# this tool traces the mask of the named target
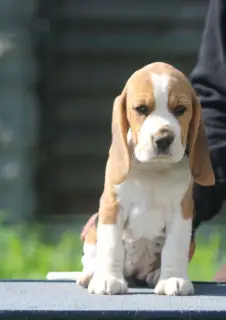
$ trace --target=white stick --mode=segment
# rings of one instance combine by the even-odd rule
[[[78,277],[81,273],[82,272],[49,272],[46,277],[47,280],[72,280],[76,281]]]

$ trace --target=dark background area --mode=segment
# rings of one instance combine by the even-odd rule
[[[116,95],[120,93],[127,79],[136,69],[155,61],[169,62],[189,76],[196,62],[208,4],[206,0],[80,0],[0,0],[0,210],[0,261],[0,278],[44,278],[48,271],[78,271],[81,267],[81,244],[79,233],[86,219],[98,209],[98,205],[104,182],[104,173],[110,140],[112,103]],[[218,215],[218,220],[199,228],[197,251],[189,267],[189,273],[192,280],[211,280],[220,263],[226,260],[225,251],[225,218],[221,222]]]
[[[38,60],[39,78],[39,99],[41,136],[39,154],[38,183],[38,208],[37,213],[44,216],[52,214],[62,215],[91,213],[97,210],[104,179],[104,169],[110,141],[110,130],[112,103],[114,99],[120,92],[129,76],[137,69],[149,63],[156,61],[163,61],[173,64],[188,75],[195,64],[208,2],[203,0],[194,1],[124,0],[102,0],[94,1],[88,0],[82,1],[66,0],[44,1],[40,0],[37,14],[42,25],[46,26],[40,37],[41,41],[36,48]]]

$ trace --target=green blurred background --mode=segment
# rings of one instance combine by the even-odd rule
[[[112,101],[121,90],[130,74],[142,66],[154,61],[163,61],[173,64],[189,76],[196,62],[208,4],[207,0],[161,0],[88,0],[84,1],[66,0],[0,0],[0,181],[0,209],[4,217],[0,225],[0,278],[45,278],[47,271],[71,271],[80,269],[81,251],[79,233],[88,216],[97,210],[104,179],[104,169],[109,148]],[[189,268],[192,280],[211,280],[218,267],[223,263],[225,258],[224,241],[225,209],[222,209],[221,220],[206,224],[199,230],[197,238],[197,250]]]
[[[28,279],[26,278],[44,279],[49,271],[80,271],[81,267],[82,245],[79,233],[85,221],[84,217],[69,224],[61,224],[57,227],[50,224],[40,225],[36,223],[22,226],[5,226],[0,229],[0,258],[2,262],[0,266],[0,278],[9,278]],[[197,234],[197,248],[194,256],[189,266],[189,274],[192,280],[201,281],[212,281],[213,277],[223,262],[226,261],[224,234],[225,227],[220,227],[218,224],[212,225],[202,226]]]

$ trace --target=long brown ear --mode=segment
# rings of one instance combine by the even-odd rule
[[[112,122],[112,142],[111,147],[109,153],[109,158],[111,170],[112,170],[111,175],[111,182],[115,184],[120,184],[124,180],[128,173],[130,166],[130,159],[128,147],[127,142],[127,134],[129,127],[126,111],[126,94],[127,88],[126,90],[126,86],[121,95],[116,98],[113,105]]]
[[[202,117],[202,111],[200,103],[194,91],[193,90],[192,113],[192,117],[188,137],[189,157],[190,165],[190,169],[193,177],[196,182],[201,185],[206,186],[210,186],[215,184],[215,178],[211,163],[205,131],[204,123]]]

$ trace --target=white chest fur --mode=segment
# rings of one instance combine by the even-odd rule
[[[184,159],[181,163],[165,169],[158,172],[157,168],[153,168],[141,170],[139,167],[132,167],[132,168],[128,177],[124,183],[116,187],[117,196],[125,223],[125,228],[123,237],[126,242],[132,242],[141,238],[153,240],[157,237],[162,236],[164,230],[172,219],[172,215],[180,213],[180,203],[188,187],[190,180],[190,173],[187,159]]]

